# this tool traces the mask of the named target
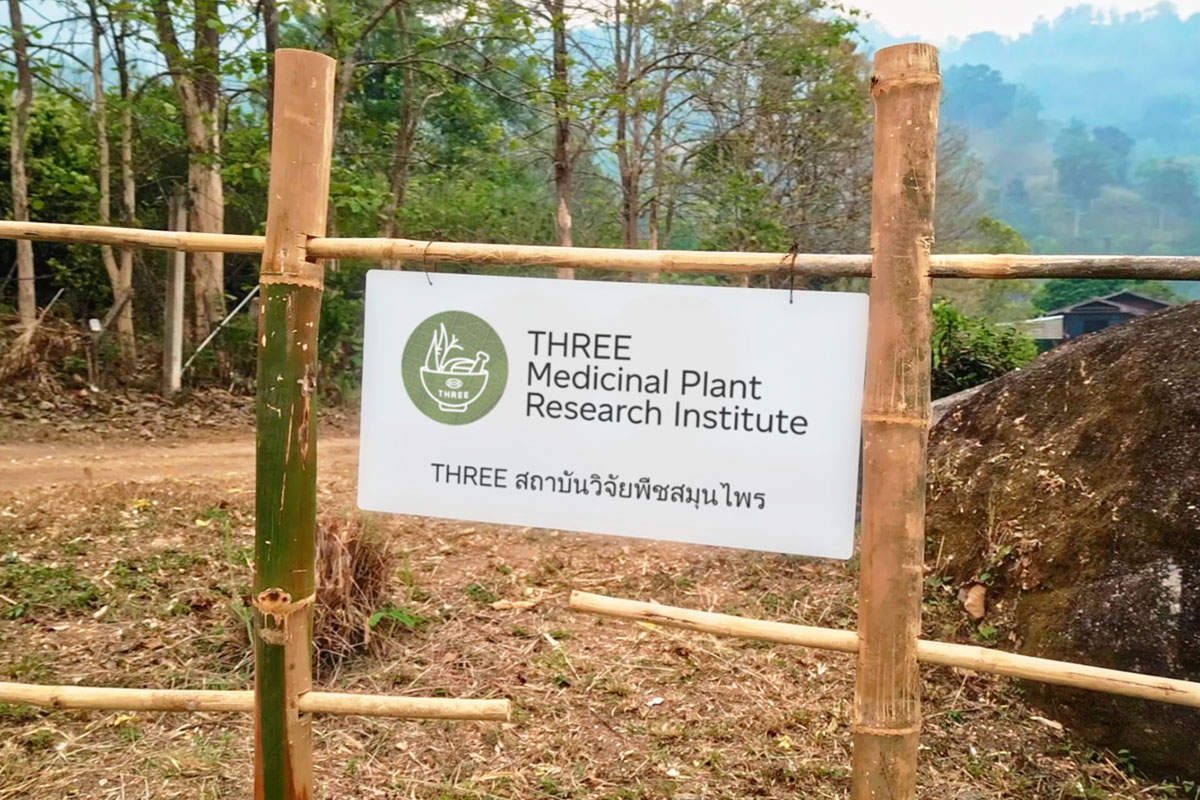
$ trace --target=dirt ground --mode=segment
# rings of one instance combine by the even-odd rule
[[[511,698],[516,710],[512,723],[405,722],[327,717],[315,719],[319,798],[609,798],[842,798],[848,795],[854,660],[847,656],[695,634],[579,615],[566,608],[571,588],[756,617],[845,628],[854,626],[856,564],[396,516],[362,515],[354,509],[356,441],[344,432],[321,440],[320,502],[324,517],[357,527],[391,553],[387,597],[367,647],[348,660],[320,661],[319,688],[396,694]],[[123,441],[11,443],[0,448],[0,681],[177,688],[250,688],[253,673],[246,628],[253,534],[252,434],[245,428],[216,435],[158,437],[148,445]],[[245,798],[251,790],[251,720],[243,715],[47,711],[0,703],[0,798]],[[1024,704],[1020,687],[1006,680],[940,668],[924,671],[925,723],[920,777],[922,798],[1126,798],[1194,796],[1196,788],[1146,783],[1126,757],[1087,748]],[[931,577],[924,621],[927,637],[966,640],[973,635],[954,599]]]

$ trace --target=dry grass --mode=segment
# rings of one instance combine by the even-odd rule
[[[853,671],[851,657],[579,616],[566,609],[567,593],[575,588],[765,618],[842,627],[854,625],[855,565],[616,539],[398,517],[374,518],[365,534],[387,540],[392,564],[362,559],[361,524],[336,510],[351,505],[351,480],[344,474],[322,483],[324,548],[341,567],[323,581],[322,592],[343,602],[335,616],[356,638],[362,616],[381,612],[367,650],[345,651],[318,680],[324,689],[511,699],[517,709],[513,724],[386,721],[326,717],[316,720],[319,796],[335,798],[603,798],[607,800],[774,797],[841,798],[847,796]],[[249,687],[252,669],[243,628],[254,508],[250,486],[164,483],[36,491],[0,501],[0,574],[17,576],[0,597],[0,679],[192,688]],[[0,800],[29,797],[118,798],[241,798],[249,795],[251,723],[241,716],[53,712],[0,705]],[[1027,709],[1015,684],[982,676],[931,669],[925,672],[926,721],[920,778],[923,798],[1115,798],[1184,797],[1182,788],[1155,785],[1128,775],[1114,755],[1089,750]],[[935,589],[927,607],[927,635],[942,637],[967,632],[953,598]],[[31,565],[79,590],[55,600],[20,578]]]
[[[84,358],[87,346],[87,337],[77,329],[67,323],[54,320],[39,320],[37,325],[21,330],[14,322],[10,328],[17,333],[9,338],[6,332],[0,332],[0,341],[4,346],[0,351],[0,381],[8,382],[19,378],[30,387],[52,387],[58,382],[50,365],[60,363],[66,357]]]
[[[318,521],[317,548],[317,591],[314,609],[313,642],[318,664],[325,667],[336,667],[351,656],[364,650],[370,643],[372,627],[385,619],[389,609],[388,589],[393,579],[394,561],[390,544],[374,527],[366,524],[360,515],[325,514]],[[392,616],[400,616],[397,609]]]

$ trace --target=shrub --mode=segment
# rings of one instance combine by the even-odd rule
[[[949,300],[939,300],[933,306],[932,367],[932,394],[935,399],[984,383],[1028,363],[1038,354],[1033,340],[1015,328],[996,325],[983,318],[972,317],[962,313]]]

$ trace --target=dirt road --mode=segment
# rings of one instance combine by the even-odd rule
[[[198,477],[251,477],[254,469],[254,440],[252,434],[240,434],[225,441],[177,441],[170,444],[107,444],[85,445],[50,443],[0,445],[0,492],[58,484],[183,479]],[[322,472],[352,466],[357,459],[358,438],[350,436],[335,437],[319,440],[319,464]]]

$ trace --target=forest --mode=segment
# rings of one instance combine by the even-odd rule
[[[0,137],[10,144],[10,160],[0,167],[0,206],[12,219],[261,234],[265,213],[273,53],[279,46],[315,49],[337,58],[334,167],[329,206],[329,235],[649,248],[855,253],[867,251],[870,168],[869,30],[858,10],[822,0],[751,0],[733,5],[705,0],[569,2],[558,0],[451,3],[422,0],[226,3],[215,0],[57,0],[48,4],[11,1],[0,70]],[[1194,243],[1195,179],[1190,164],[1162,156],[1135,161],[1135,140],[1116,127],[1072,122],[1053,135],[1034,94],[985,65],[955,65],[946,70],[935,245],[940,252],[1179,252]],[[115,311],[102,358],[127,378],[149,371],[159,360],[166,254],[82,246],[0,241],[0,304],[26,326],[46,307],[75,331]],[[963,318],[957,351],[975,353],[975,334],[1005,352],[1002,368],[983,353],[967,371],[990,375],[1026,360],[1029,348],[989,322],[1019,319],[1090,291],[1089,285],[944,282],[937,289]],[[195,350],[257,283],[257,257],[196,253],[188,258],[187,352]],[[333,377],[352,382],[360,352],[363,263],[331,263],[321,333],[323,360]],[[252,319],[236,317],[194,364],[185,381],[248,384],[253,373]],[[47,356],[79,372],[77,355]],[[808,288],[862,288],[815,281]],[[1169,298],[1170,286],[1142,287]]]
[[[1193,254],[1200,245],[1200,208],[1197,177],[1200,155],[1200,91],[1188,77],[1198,65],[1193,44],[1200,29],[1200,14],[1184,18],[1171,4],[1163,3],[1141,12],[1109,13],[1097,6],[1081,5],[1035,25],[1029,33],[1010,39],[983,32],[943,48],[944,90],[943,123],[959,127],[982,166],[982,189],[987,210],[1019,230],[1035,253]],[[1104,293],[1103,288],[1088,294],[1056,292],[1037,305],[1049,310],[1068,300]],[[1194,287],[1182,282],[1170,288],[1194,297]],[[886,45],[890,39],[872,28],[871,41]]]

